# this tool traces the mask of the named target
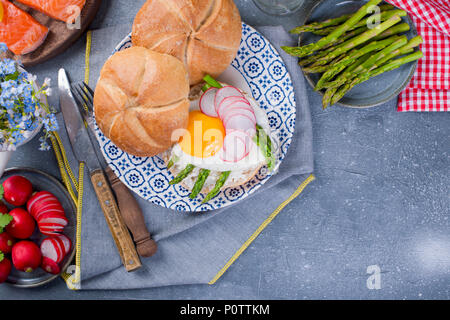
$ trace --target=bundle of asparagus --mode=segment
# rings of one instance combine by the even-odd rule
[[[422,52],[418,51],[414,52],[414,48],[420,45],[423,41],[420,35],[408,41],[407,37],[399,34],[408,31],[411,27],[406,23],[399,23],[407,13],[389,4],[378,6],[379,10],[373,10],[383,0],[370,0],[355,13],[346,15],[320,22],[315,22],[292,29],[291,33],[297,34],[308,32],[325,36],[317,42],[298,47],[282,47],[288,54],[302,58],[299,63],[305,73],[323,73],[315,88],[315,91],[325,89],[323,100],[323,109],[336,103],[354,86],[380,74],[396,69],[402,65],[422,58]],[[371,27],[375,22],[379,22],[376,26]]]

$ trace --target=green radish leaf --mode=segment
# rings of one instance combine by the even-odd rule
[[[0,262],[2,262],[4,258],[4,254],[0,251]]]
[[[3,199],[4,191],[3,185],[0,184],[0,200]]]
[[[2,233],[4,228],[13,220],[13,217],[9,214],[4,214],[0,213],[0,233]]]

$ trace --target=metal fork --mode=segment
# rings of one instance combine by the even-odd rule
[[[95,131],[95,127],[93,115],[93,103],[94,91],[84,82],[79,82],[77,83],[71,84],[71,90],[74,97],[78,104],[79,110],[87,124],[88,124],[93,134]]]
[[[149,257],[155,254],[157,250],[157,244],[152,238],[146,226],[142,211],[138,203],[130,191],[113,172],[108,165],[106,170],[107,176],[115,193],[121,214],[128,228],[131,232],[138,251],[139,255],[143,257]],[[84,82],[71,84],[71,91],[76,101],[81,114],[88,125],[93,135],[95,135],[95,121],[93,115],[93,109],[94,91]],[[91,137],[91,141],[96,139]]]

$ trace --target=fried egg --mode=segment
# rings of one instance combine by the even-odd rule
[[[191,190],[197,179],[200,169],[207,169],[211,171],[205,183],[204,191],[210,189],[215,183],[221,172],[227,171],[231,171],[230,175],[225,186],[237,185],[243,183],[253,176],[260,168],[266,164],[266,159],[260,148],[251,140],[250,149],[245,157],[237,161],[225,161],[223,155],[223,146],[226,135],[226,130],[220,118],[208,116],[198,109],[198,100],[192,103],[189,115],[188,125],[186,130],[175,133],[174,139],[179,141],[171,149],[168,156],[166,156],[166,160],[171,159],[174,163],[171,171],[175,174],[184,169],[187,165],[191,164],[195,166],[194,170],[188,177],[183,180],[183,185]],[[247,94],[243,93],[244,97],[248,100],[255,114],[257,124],[263,128],[266,133],[270,136],[270,128],[268,119],[266,113],[262,110],[254,99]]]

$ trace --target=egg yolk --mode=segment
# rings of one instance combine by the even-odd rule
[[[225,129],[220,119],[208,116],[199,111],[191,111],[189,114],[188,125],[180,139],[179,144],[183,152],[192,156],[202,158],[207,158],[213,156],[222,148],[225,135]]]

